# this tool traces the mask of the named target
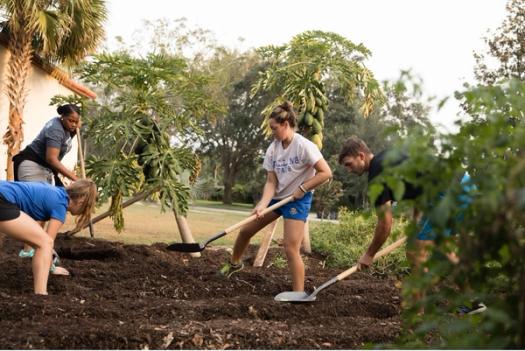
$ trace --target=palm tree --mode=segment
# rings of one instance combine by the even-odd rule
[[[2,31],[8,34],[9,40],[8,44],[11,54],[8,58],[6,80],[6,91],[9,102],[9,120],[7,130],[3,137],[4,143],[8,146],[7,157],[7,179],[12,180],[13,176],[12,157],[18,153],[23,139],[23,113],[27,91],[26,83],[31,67],[31,61],[35,52],[47,62],[57,64],[62,63],[70,66],[75,64],[95,49],[103,37],[103,23],[106,18],[106,8],[104,0],[0,0],[0,14],[2,21]],[[61,79],[60,75],[57,70],[56,78]]]

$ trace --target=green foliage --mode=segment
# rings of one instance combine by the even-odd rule
[[[276,91],[278,95],[263,111],[263,115],[268,116],[275,106],[286,100],[291,101],[299,115],[299,129],[301,133],[312,140],[321,150],[323,139],[322,128],[324,124],[324,115],[327,110],[329,102],[326,86],[328,81],[336,84],[347,102],[358,101],[362,103],[361,110],[364,116],[368,116],[372,110],[373,104],[382,99],[382,94],[378,84],[370,70],[361,62],[370,56],[370,51],[362,44],[356,45],[349,40],[335,33],[318,31],[307,31],[297,35],[287,44],[280,46],[268,46],[257,49],[267,66],[259,73],[259,79],[253,87],[253,94],[270,91]]]
[[[231,204],[235,199],[233,190],[236,183],[244,169],[252,170],[260,165],[259,159],[264,153],[264,148],[268,145],[261,127],[261,117],[260,112],[269,101],[268,93],[250,97],[250,88],[257,77],[257,73],[260,68],[260,60],[252,51],[243,54],[222,48],[216,48],[215,55],[209,60],[205,62],[204,70],[212,72],[213,82],[210,88],[210,94],[223,104],[221,112],[214,115],[210,114],[198,125],[203,132],[197,141],[201,146],[200,152],[207,157],[209,161],[220,167],[224,189],[224,195],[222,199],[225,204]]]
[[[180,141],[176,147],[172,145],[175,138],[182,140],[189,129],[196,125],[197,120],[206,112],[216,110],[214,101],[208,98],[205,91],[208,80],[204,75],[197,74],[191,70],[184,59],[162,54],[150,54],[143,58],[135,58],[126,53],[96,55],[90,63],[86,63],[78,72],[87,83],[104,87],[101,101],[89,106],[90,114],[85,135],[99,148],[100,154],[86,159],[87,173],[102,188],[101,199],[112,198],[111,208],[118,212],[113,216],[116,229],[122,229],[124,225],[120,204],[121,198],[139,191],[158,191],[162,207],[175,207],[183,214],[186,210],[190,191],[189,186],[191,175],[198,171],[200,163],[192,151]]]
[[[87,55],[93,52],[104,36],[103,24],[106,19],[107,12],[104,0],[92,0],[60,1],[56,0],[44,1],[24,0],[10,1],[2,0],[0,4],[0,21],[9,35],[20,40],[30,40],[35,51],[51,61],[63,62],[67,64],[76,64]]]
[[[405,280],[404,293],[408,308],[405,315],[410,331],[402,341],[409,345],[416,340],[428,340],[430,348],[523,348],[525,344],[525,242],[523,195],[525,187],[525,164],[523,151],[525,147],[525,120],[523,114],[525,107],[525,84],[520,81],[509,81],[499,85],[474,87],[457,95],[475,118],[460,124],[460,132],[455,135],[437,135],[413,134],[402,142],[399,148],[408,154],[410,162],[393,170],[386,177],[410,179],[425,189],[424,196],[415,203],[430,219],[438,237],[432,254],[425,266],[429,273],[417,272]],[[451,314],[457,305],[468,303],[473,298],[478,298],[488,305],[488,311],[479,317],[459,318]],[[465,207],[465,188],[459,184],[459,178],[466,169],[472,178],[468,193],[470,203]],[[460,262],[457,266],[451,263],[444,256],[452,250],[459,252]],[[426,298],[419,302],[409,298],[416,292],[426,292]],[[457,239],[447,239],[442,235],[448,228],[457,234]],[[426,311],[421,319],[416,312],[423,306]],[[439,148],[431,146],[439,140]],[[418,170],[421,176],[414,177]]]
[[[326,262],[328,266],[345,268],[355,265],[357,261],[366,250],[371,241],[374,234],[374,230],[377,219],[376,215],[369,212],[357,211],[349,211],[342,207],[339,214],[339,223],[324,223],[311,231],[311,236],[312,250],[326,257]],[[381,273],[390,272],[397,273],[406,272],[408,265],[403,250],[398,250],[388,255],[387,255],[377,261],[373,266],[373,270]],[[401,214],[395,219],[392,234],[387,242],[387,245],[403,234],[406,224],[406,219]]]
[[[287,267],[287,259],[283,256],[281,254],[277,254],[272,261],[272,265],[277,268],[283,269]]]
[[[485,37],[485,42],[488,48],[483,52],[475,53],[476,65],[474,71],[477,80],[482,83],[489,85],[501,80],[512,79],[525,79],[525,38],[525,0],[509,0],[506,6],[507,16],[501,25],[491,37]]]
[[[314,195],[312,206],[314,211],[322,218],[326,218],[330,212],[336,212],[339,201],[343,194],[342,183],[335,180],[333,180],[328,183],[322,185],[316,188]]]

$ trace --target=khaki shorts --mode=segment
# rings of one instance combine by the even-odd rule
[[[18,172],[17,176],[19,181],[28,182],[44,182],[55,186],[54,176],[53,172],[49,169],[35,162],[29,160],[25,160],[20,163],[18,168]]]

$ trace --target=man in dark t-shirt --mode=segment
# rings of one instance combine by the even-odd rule
[[[339,155],[339,162],[349,171],[360,176],[367,172],[368,176],[368,184],[373,183],[379,175],[383,173],[385,167],[394,167],[406,160],[406,156],[390,157],[387,150],[381,152],[376,155],[372,153],[364,141],[353,135],[345,142]],[[394,199],[393,191],[385,184],[383,184],[383,190],[377,198],[374,204],[378,215],[378,221],[376,225],[373,239],[367,250],[361,257],[358,262],[359,269],[367,267],[372,264],[374,256],[384,243],[390,234],[393,220],[392,209],[392,202],[399,199]],[[417,197],[422,193],[422,189],[418,188],[405,181],[405,191],[403,195],[403,199],[413,199]]]
[[[387,150],[374,155],[363,141],[356,136],[352,136],[344,144],[339,155],[339,162],[349,171],[360,176],[367,172],[369,185],[380,180],[378,176],[383,173],[386,168],[398,166],[407,159],[407,156],[394,154]],[[383,189],[375,201],[375,206],[378,217],[373,239],[367,250],[360,258],[358,262],[358,268],[362,269],[371,265],[375,255],[384,243],[390,234],[393,220],[392,209],[392,202],[396,200],[409,199],[414,199],[420,196],[424,190],[408,182],[404,181],[405,190],[401,199],[395,199],[392,189],[383,183]],[[428,255],[428,250],[433,244],[436,235],[429,220],[423,216],[419,224],[420,228],[416,236],[415,252],[407,252],[407,257],[415,267],[420,266],[426,259]],[[469,204],[471,200],[468,194],[473,187],[470,183],[470,178],[466,172],[462,177],[461,182],[463,189],[463,193],[458,199],[464,208]],[[483,312],[487,307],[479,301],[474,301],[471,306],[460,306],[459,312],[463,314],[472,314]],[[460,259],[452,252],[446,255],[452,263],[458,263]],[[451,235],[449,231],[443,235]],[[416,218],[417,211],[413,211]]]

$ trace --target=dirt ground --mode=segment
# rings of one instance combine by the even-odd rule
[[[278,268],[274,264],[276,255],[285,255],[280,248],[271,249],[263,268],[248,267],[228,280],[217,274],[218,269],[229,257],[227,250],[207,248],[199,259],[166,250],[162,243],[150,246],[131,245],[81,238],[56,240],[55,247],[61,258],[64,267],[72,273],[71,277],[50,276],[49,296],[36,296],[32,294],[31,259],[17,257],[21,244],[0,236],[0,348],[5,349],[295,349],[341,349],[362,348],[368,343],[387,343],[394,340],[400,331],[400,294],[393,279],[377,277],[358,272],[347,279],[321,292],[314,303],[302,304],[275,302],[272,298],[280,292],[290,290],[291,285],[287,268]],[[307,273],[306,288],[309,292],[341,271],[323,268],[322,259],[305,255]]]

